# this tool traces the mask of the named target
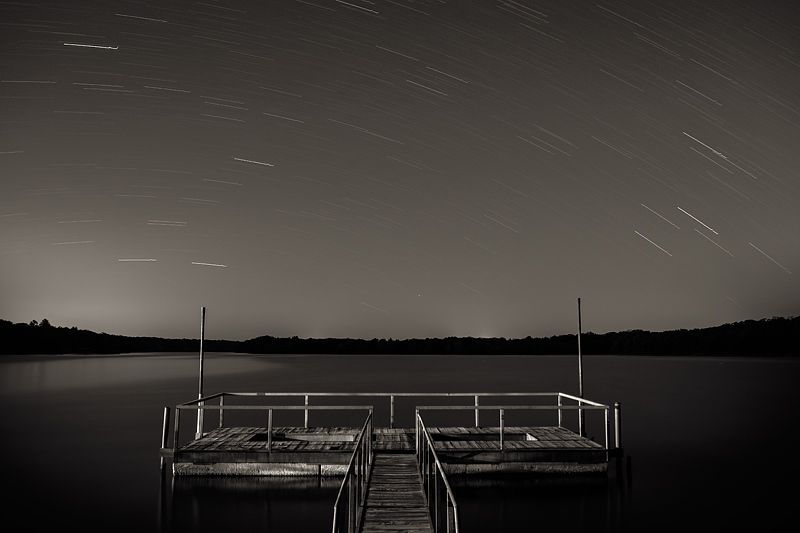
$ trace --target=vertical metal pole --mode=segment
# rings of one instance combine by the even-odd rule
[[[360,505],[360,501],[361,491],[360,493],[362,479],[361,476],[361,469],[363,456],[356,450],[354,458],[354,465],[355,487],[354,486],[355,505],[356,509],[355,513],[355,517],[356,523],[358,520],[358,515]]]
[[[605,419],[605,445],[607,452],[607,456],[606,460],[608,460],[608,453],[610,441],[610,424],[609,411],[607,407],[604,409]]]
[[[163,423],[162,430],[162,437],[161,448],[166,450],[168,443],[168,435],[170,415],[170,407],[164,407]],[[161,456],[160,461],[160,468],[163,469],[165,465],[165,457]]]
[[[355,487],[353,479],[355,473],[351,471],[348,476],[349,490],[349,520],[350,532],[355,533],[357,529],[356,521],[355,517],[356,513],[356,501]]]
[[[223,395],[221,396],[220,397],[220,401],[219,406],[220,404],[219,417],[219,428],[223,428],[223,415],[224,409],[222,408],[224,405],[224,395]]]
[[[272,429],[273,421],[273,410],[269,408],[268,413],[268,449],[267,451],[271,453],[272,439],[273,427]]]
[[[304,411],[304,427],[306,428],[310,427],[308,425],[308,416],[309,412],[307,408]],[[305,394],[305,398],[304,403],[306,407],[309,405],[309,396]]]
[[[394,395],[390,395],[390,428],[394,428],[394,414],[395,400]]]
[[[368,449],[368,466],[371,466],[373,462],[373,443],[374,421],[374,415],[373,410],[374,409],[370,408],[369,413],[369,423],[368,434],[369,438]]]
[[[205,309],[204,305],[201,309],[201,325],[200,340],[199,363],[199,388],[198,399],[203,398],[203,380],[204,372],[203,368],[204,362],[204,346],[203,348],[204,336]],[[198,408],[197,421],[197,425],[195,437],[197,439],[202,438],[203,424],[203,410]],[[202,406],[201,402],[198,406]]]
[[[433,486],[431,493],[433,502],[433,520],[434,530],[438,532],[439,520],[439,476],[438,467],[434,461],[433,464],[433,469],[434,473]]]
[[[578,361],[579,383],[579,397],[583,398],[584,393],[583,378],[583,370],[581,346],[581,332],[582,326],[581,321],[580,298],[578,298]],[[580,436],[585,436],[585,423],[583,410],[579,408],[579,432]]]
[[[175,421],[173,443],[173,463],[174,465],[177,454],[179,442],[180,413],[180,409],[176,407],[175,416]]]
[[[558,426],[562,428],[562,408],[561,410],[562,402],[562,398],[560,392],[557,397],[559,409],[558,410]]]
[[[447,521],[446,532],[449,533],[454,532],[455,530],[454,514],[455,514],[449,494],[448,493],[447,498],[448,505],[447,506]]]
[[[618,450],[622,448],[621,427],[621,406],[620,402],[615,402],[614,408],[615,430],[615,446]]]
[[[476,428],[480,427],[479,418],[479,409],[475,408],[475,426]],[[479,396],[475,395],[474,401],[475,407],[479,407]]]
[[[420,443],[420,432],[419,409],[415,409],[415,421],[416,437],[415,442],[416,440],[416,451],[418,459],[421,464],[421,457],[420,452],[421,454]]]
[[[500,447],[501,451],[504,451],[504,409],[500,409],[499,419],[500,427]]]

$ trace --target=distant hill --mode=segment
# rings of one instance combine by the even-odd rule
[[[750,320],[701,329],[654,332],[634,330],[601,334],[585,333],[581,336],[582,354],[655,355],[800,355],[800,317],[774,317],[770,319]],[[527,337],[520,339],[459,337],[398,340],[333,338],[319,339],[282,338],[263,336],[244,341],[204,340],[204,351],[261,354],[463,354],[556,355],[577,353],[576,334],[538,338]],[[131,337],[53,326],[45,319],[41,324],[36,321],[26,324],[0,320],[0,354],[113,354],[139,352],[193,352],[199,349],[199,339],[167,339],[152,337]]]

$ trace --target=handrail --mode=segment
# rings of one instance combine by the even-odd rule
[[[388,397],[390,401],[390,418],[389,427],[394,428],[395,397],[474,397],[476,407],[479,406],[479,397],[557,397],[560,406],[562,398],[566,398],[578,401],[578,404],[601,405],[575,396],[559,392],[435,392],[419,393],[397,392],[372,392],[368,393],[358,392],[221,392],[181,404],[181,406],[188,406],[205,402],[219,397],[222,404],[225,396],[262,396],[285,397],[304,397],[304,406],[309,406],[309,397]],[[479,415],[479,410],[475,408],[475,427],[480,426]],[[308,410],[305,410],[305,427],[308,427]],[[559,417],[559,426],[562,421]],[[219,426],[222,427],[222,419]]]
[[[268,438],[267,451],[272,452],[272,430],[273,410],[319,410],[369,410],[371,418],[373,410],[373,406],[356,405],[338,406],[325,405],[313,406],[308,405],[302,406],[247,405],[225,405],[221,403],[218,405],[194,405],[207,400],[208,398],[200,398],[200,399],[177,405],[175,409],[175,413],[172,454],[174,459],[178,452],[179,446],[180,414],[182,410],[196,410],[200,411],[209,410],[220,410],[220,427],[222,427],[222,414],[224,410],[268,410]],[[228,393],[220,393],[209,398],[218,397],[222,400],[223,395]],[[202,437],[203,428],[202,423],[199,429]],[[162,450],[164,448],[165,441],[162,445]]]
[[[562,410],[577,410],[581,412],[584,410],[603,410],[605,414],[605,449],[610,451],[610,435],[609,412],[609,406],[591,401],[591,405],[560,405],[539,405],[529,406],[511,405],[489,406],[485,405],[479,406],[416,406],[418,417],[421,410],[499,410],[500,432],[500,449],[504,451],[504,414],[505,410],[559,410],[559,426],[561,419],[560,414]],[[615,409],[615,417],[618,417],[619,411]],[[619,447],[620,438],[617,434],[617,442]],[[587,400],[578,399],[588,404]],[[417,440],[418,449],[421,443]]]
[[[424,436],[426,446],[418,447],[417,454],[417,460],[423,480],[423,488],[431,515],[431,519],[435,532],[439,533],[440,518],[445,519],[444,531],[448,533],[458,533],[460,528],[458,505],[434,446],[432,438],[418,411],[416,417],[417,443]],[[445,497],[446,515],[440,517],[439,502],[439,477],[443,481],[445,490]]]
[[[363,515],[368,483],[370,478],[373,459],[373,413],[371,408],[370,412],[356,441],[353,454],[349,462],[333,508],[333,524],[332,529],[333,533],[353,533],[357,531]],[[339,511],[346,487],[348,488],[347,530],[343,529],[343,525],[339,523]]]
[[[485,408],[498,410],[501,406],[480,406],[480,397],[556,397],[558,406],[502,406],[511,409],[519,408],[532,409],[558,409],[558,426],[562,427],[562,410],[578,410],[579,415],[586,409],[605,409],[606,449],[610,450],[609,443],[609,406],[573,395],[560,392],[351,392],[221,392],[193,400],[178,405],[175,412],[175,437],[177,437],[178,420],[181,409],[199,409],[201,414],[205,409],[220,410],[219,427],[223,427],[223,410],[234,409],[270,409],[303,410],[305,414],[304,425],[308,428],[309,410],[339,409],[344,408],[353,409],[365,407],[345,406],[309,406],[309,397],[388,397],[390,401],[390,414],[389,427],[394,428],[395,397],[474,397],[474,406],[441,406],[437,409],[448,409],[475,410],[475,427],[480,427],[479,412]],[[225,396],[240,397],[304,397],[304,404],[295,406],[251,406],[223,405]],[[614,408],[616,451],[621,450],[620,412],[619,408]],[[578,405],[563,405],[562,399],[576,401]],[[219,405],[206,405],[206,402],[219,398]],[[165,444],[161,446],[164,453],[169,451]],[[173,451],[177,451],[177,446],[173,445]],[[178,441],[174,438],[173,443]]]

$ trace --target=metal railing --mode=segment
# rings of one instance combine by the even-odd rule
[[[162,437],[162,457],[178,450],[177,442],[180,411],[189,409],[197,410],[201,413],[205,410],[219,410],[219,427],[223,427],[224,423],[223,415],[225,410],[269,409],[271,421],[272,410],[304,410],[304,427],[309,427],[309,410],[366,409],[366,406],[314,406],[309,403],[310,397],[384,397],[389,399],[389,427],[393,429],[395,418],[395,398],[400,397],[434,398],[439,397],[474,397],[474,406],[426,406],[425,409],[442,409],[475,410],[475,427],[480,427],[480,410],[519,409],[542,409],[558,411],[558,427],[563,426],[563,410],[576,410],[579,414],[588,409],[605,409],[606,449],[609,449],[609,406],[561,392],[541,392],[537,393],[517,392],[484,392],[480,393],[470,392],[440,393],[401,393],[299,392],[222,392],[187,402],[176,407],[173,446],[171,450],[167,448],[166,429]],[[303,405],[291,406],[249,406],[225,405],[224,397],[304,397]],[[558,405],[546,406],[480,406],[481,399],[487,397],[499,398],[512,397],[555,397]],[[620,408],[618,403],[614,405],[615,439],[616,449],[621,450],[621,431]],[[218,398],[219,405],[206,405],[207,402]],[[168,422],[169,414],[165,407],[165,429]],[[576,405],[565,405],[564,400],[575,401]],[[201,419],[200,432],[204,431]],[[579,416],[579,432],[581,427]]]
[[[354,533],[358,531],[362,519],[366,497],[373,461],[373,414],[371,410],[357,438],[354,451],[347,468],[333,508],[333,533]],[[345,494],[347,494],[347,503],[346,514],[341,512],[344,504]]]
[[[603,410],[605,419],[605,449],[609,450],[611,429],[609,415],[609,406],[557,392],[558,396],[558,405],[512,405],[492,406],[488,405],[476,406],[418,406],[416,409],[418,418],[421,410],[433,411],[456,410],[495,410],[499,412],[499,439],[501,452],[505,447],[505,410],[558,410],[559,428],[562,425],[562,410],[577,410],[581,412],[585,410]],[[619,418],[619,410],[617,407],[614,412],[616,420],[616,428],[615,435],[618,448],[621,440]],[[578,405],[563,405],[561,401],[562,397],[578,400]],[[417,451],[424,444],[417,439]]]
[[[561,405],[563,398],[574,400],[580,405],[602,405],[579,397],[559,392],[537,392],[533,393],[525,392],[461,392],[443,393],[439,392],[429,393],[409,393],[377,392],[373,393],[337,392],[222,392],[192,401],[180,405],[200,404],[208,400],[219,398],[220,405],[224,404],[224,397],[262,396],[269,397],[304,397],[304,403],[302,407],[305,411],[304,426],[308,427],[308,410],[314,408],[309,405],[310,397],[384,397],[389,399],[389,406],[390,414],[388,427],[393,429],[395,420],[395,398],[402,397],[473,397],[475,408],[475,426],[480,427],[479,409],[481,397],[558,397],[558,404]],[[222,412],[220,412],[220,427],[223,426]],[[559,410],[559,425],[562,424],[561,414]]]
[[[416,415],[416,429],[418,446],[417,451],[417,460],[422,478],[423,489],[435,532],[459,533],[459,514],[458,505],[434,446],[433,440],[418,411]],[[444,503],[444,513],[441,507]]]
[[[227,396],[250,396],[263,395],[260,393],[219,393],[180,404],[175,409],[172,456],[173,460],[179,449],[180,425],[180,415],[183,410],[197,410],[201,413],[207,410],[218,410],[220,414],[219,419],[219,427],[223,428],[223,412],[227,410],[255,411],[262,410],[268,411],[267,430],[267,451],[272,453],[273,429],[273,411],[305,411],[306,427],[308,418],[308,410],[328,411],[333,410],[368,410],[371,419],[373,411],[373,406],[357,405],[287,405],[225,405],[223,398]],[[194,437],[199,439],[204,434],[203,417],[199,417],[198,433]],[[219,397],[219,404],[206,405],[208,401]],[[164,428],[168,423],[169,411],[165,408]],[[166,449],[166,429],[162,441],[162,450]]]

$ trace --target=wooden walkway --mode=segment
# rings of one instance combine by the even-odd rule
[[[415,455],[379,452],[374,455],[374,459],[364,514],[362,533],[397,532],[420,533],[433,531],[429,512],[422,489],[422,483],[417,464]]]

